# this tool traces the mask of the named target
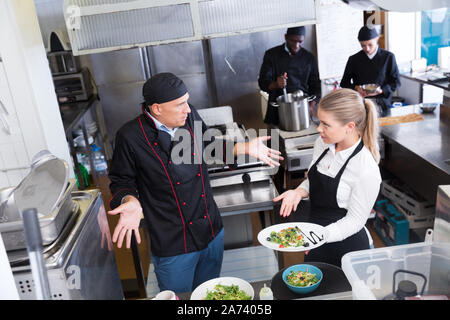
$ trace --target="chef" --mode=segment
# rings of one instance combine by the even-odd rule
[[[277,97],[283,95],[283,88],[286,87],[286,91],[290,93],[301,89],[307,95],[315,95],[317,101],[320,97],[321,93],[321,83],[319,77],[317,61],[311,53],[302,47],[305,37],[305,26],[288,28],[285,37],[285,43],[270,49],[265,52],[259,75],[258,83],[261,90],[267,92],[269,95],[267,111],[264,120],[266,124],[279,125],[278,110],[269,104],[275,102]],[[315,103],[314,100],[310,106],[310,112],[314,108]]]
[[[129,248],[133,231],[139,244],[140,240],[138,228],[141,218],[145,219],[149,231],[151,242],[152,260],[160,290],[172,290],[176,292],[188,292],[203,282],[219,276],[223,257],[223,226],[220,214],[212,194],[207,168],[202,158],[205,143],[193,133],[197,131],[195,126],[201,124],[200,132],[205,132],[207,128],[195,109],[188,104],[189,94],[183,81],[171,73],[160,73],[150,78],[143,86],[144,101],[141,115],[122,126],[116,136],[115,148],[109,174],[111,181],[110,188],[113,196],[110,202],[111,209],[108,213],[112,215],[120,214],[120,218],[113,234],[113,242],[118,242],[119,249],[126,237],[126,247]],[[278,160],[282,159],[279,152],[268,148],[262,143],[270,137],[260,137],[244,143],[224,142],[223,149],[230,143],[234,156],[245,153],[257,158],[271,166],[279,166]],[[173,156],[171,151],[181,143],[187,143],[182,139],[178,143],[172,138],[181,132],[188,136],[188,161],[179,161],[176,152]],[[180,159],[186,159],[182,146]]]
[[[341,257],[350,251],[369,249],[372,240],[365,225],[379,192],[381,180],[380,172],[378,167],[379,157],[379,150],[377,142],[377,113],[374,105],[370,100],[362,98],[360,94],[353,90],[347,89],[339,89],[329,93],[320,100],[318,107],[318,116],[320,123],[317,129],[320,135],[315,142],[312,161],[309,167],[307,178],[295,189],[287,191],[274,199],[275,203],[281,200],[280,215],[286,217],[296,210],[301,199],[310,198],[310,222],[324,226],[327,234],[326,243],[319,247],[311,250],[305,257],[305,261],[312,261],[329,263],[341,267]]]
[[[364,26],[359,30],[358,37],[362,50],[355,54],[349,57],[345,69],[342,79],[340,84],[342,88],[349,88],[357,90],[362,96],[373,99],[377,106],[380,115],[385,115],[390,107],[393,93],[400,85],[400,79],[399,72],[394,54],[379,47],[378,43],[379,39],[379,35],[374,27]],[[365,84],[378,84],[379,88],[373,93],[367,93],[361,86]]]

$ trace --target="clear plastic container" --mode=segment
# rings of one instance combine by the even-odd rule
[[[353,300],[367,300],[382,299],[393,293],[393,275],[395,271],[400,269],[412,271],[423,274],[428,280],[425,290],[427,293],[433,283],[433,279],[430,279],[430,268],[432,257],[432,253],[438,250],[437,246],[433,247],[431,243],[421,243],[402,245],[351,252],[345,255],[342,259],[342,268],[346,276],[352,287]],[[450,257],[448,249],[440,250],[438,259],[444,260],[444,266],[450,265]],[[414,276],[402,275],[401,280],[419,281]],[[443,292],[431,292],[438,294]]]

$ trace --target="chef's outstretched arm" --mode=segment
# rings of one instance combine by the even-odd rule
[[[263,142],[272,138],[269,136],[261,136],[253,139],[247,142],[240,142],[236,143],[233,150],[234,156],[241,154],[247,154],[262,161],[271,167],[280,166],[279,160],[285,159],[281,156],[281,152],[267,147]]]

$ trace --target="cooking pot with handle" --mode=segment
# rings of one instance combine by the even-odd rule
[[[317,97],[313,96],[304,96],[300,90],[296,92],[287,94],[287,100],[284,95],[277,97],[276,102],[269,103],[274,107],[278,109],[279,121],[279,129],[287,131],[298,131],[302,130],[307,129],[310,125],[309,102],[314,100]]]

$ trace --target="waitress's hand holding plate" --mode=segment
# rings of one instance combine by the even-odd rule
[[[282,200],[282,203],[280,209],[280,216],[285,217],[289,216],[290,215],[292,211],[296,211],[298,206],[298,205],[303,198],[307,198],[309,195],[307,191],[302,188],[299,188],[295,189],[286,191],[277,197],[276,197],[272,200],[275,202]]]

